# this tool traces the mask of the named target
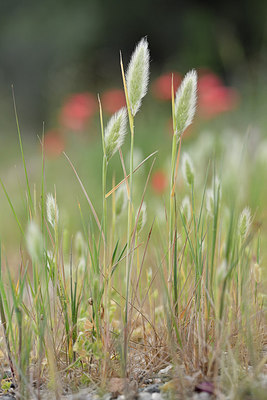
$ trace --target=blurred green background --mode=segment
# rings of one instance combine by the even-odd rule
[[[219,2],[190,0],[186,1],[168,0],[137,0],[133,1],[117,0],[49,0],[43,1],[23,0],[0,1],[0,64],[1,126],[5,120],[5,113],[11,113],[6,122],[12,122],[12,112],[10,86],[14,84],[20,111],[20,123],[32,133],[39,131],[43,120],[49,126],[56,120],[57,112],[63,100],[69,93],[89,90],[95,93],[100,92],[109,85],[122,84],[118,67],[119,49],[123,52],[125,60],[128,60],[134,45],[140,38],[147,35],[150,44],[152,76],[156,76],[164,70],[178,70],[184,73],[190,68],[208,68],[224,77],[226,82],[240,83],[250,81],[257,87],[263,78],[259,73],[265,71],[267,56],[267,29],[266,24],[267,6],[266,1],[256,0],[231,1],[227,0]]]
[[[157,198],[151,197],[151,202],[156,207],[164,201],[164,174],[168,175],[168,163],[171,145],[170,118],[171,112],[168,94],[170,80],[158,81],[165,73],[176,72],[178,81],[189,69],[196,68],[203,79],[200,94],[199,114],[183,145],[194,155],[204,175],[210,158],[218,156],[222,174],[230,158],[236,171],[227,174],[237,175],[234,186],[242,204],[250,203],[260,225],[265,214],[266,187],[267,127],[266,105],[267,71],[267,1],[226,1],[220,2],[209,1],[141,0],[130,1],[116,0],[49,0],[43,1],[27,0],[0,1],[0,174],[20,219],[26,224],[25,182],[19,152],[11,88],[13,84],[32,189],[36,183],[37,197],[41,186],[41,153],[39,139],[43,130],[47,134],[46,189],[53,192],[56,184],[59,204],[75,227],[80,226],[78,200],[84,208],[85,216],[90,215],[79,186],[67,162],[60,153],[64,148],[76,166],[97,210],[101,210],[99,199],[101,191],[101,151],[100,130],[96,99],[97,93],[105,100],[104,114],[105,122],[120,103],[122,85],[119,61],[119,50],[123,53],[125,67],[136,44],[144,35],[148,37],[151,54],[151,83],[141,111],[136,120],[136,144],[141,158],[156,150],[160,150],[156,162],[155,171],[161,171],[161,178],[156,176],[149,189]],[[19,233],[2,190],[0,198],[0,235],[6,246],[11,245],[19,238]],[[122,177],[120,162],[117,158],[110,169],[116,172],[115,181]],[[123,149],[126,160],[129,147],[127,141]],[[145,178],[149,165],[141,172]],[[245,184],[237,190],[243,179]]]

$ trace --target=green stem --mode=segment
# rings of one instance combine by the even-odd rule
[[[6,345],[8,358],[13,384],[15,384],[15,372],[12,358],[11,349],[11,348],[8,335],[7,322],[5,314],[4,305],[2,298],[1,287],[0,288],[0,317],[3,329],[4,336]],[[0,280],[2,283],[2,267],[1,258],[2,260],[1,254],[2,256],[1,247],[1,241],[0,243]]]
[[[103,161],[102,180],[103,200],[103,230],[105,239],[105,243],[107,240],[107,200],[105,196],[106,192],[107,169],[108,164],[106,156],[104,150]],[[108,326],[109,321],[108,304],[108,297],[107,299],[108,293],[107,286],[108,278],[107,257],[107,248],[104,243],[103,259],[104,271],[104,283],[103,281],[104,289],[104,307],[106,318],[106,325]],[[107,341],[104,342],[107,343]]]
[[[174,196],[172,195],[174,182],[175,170],[175,164],[177,149],[176,137],[177,136],[173,135],[172,148],[171,168],[171,174],[170,193],[170,230],[170,234],[172,234],[173,226],[173,214]],[[170,238],[172,241],[171,237]]]
[[[105,153],[103,157],[102,176],[102,181],[103,199],[103,230],[105,238],[106,240],[107,238],[107,200],[105,196],[106,194],[106,189],[107,171],[107,164],[108,166],[107,160],[105,155]]]
[[[108,350],[108,340],[109,324],[108,295],[109,291],[107,285],[109,281],[108,279],[107,256],[107,248],[106,244],[107,238],[107,206],[106,191],[107,173],[108,161],[106,155],[106,151],[104,131],[103,122],[102,105],[101,104],[100,97],[98,96],[100,115],[101,134],[102,138],[103,156],[102,173],[103,211],[103,228],[104,240],[103,261],[104,269],[103,267],[104,273],[103,289],[104,305],[104,309],[106,325],[106,329],[104,341],[105,351],[107,354]],[[105,358],[103,366],[103,382],[104,384],[106,379],[107,361]]]
[[[133,193],[133,161],[134,139],[134,119],[131,112],[130,108],[128,108],[129,123],[130,127],[131,137],[130,160],[130,167],[129,186],[130,194],[128,200],[128,208],[127,241],[126,268],[126,282],[125,311],[124,342],[124,371],[126,374],[127,364],[127,360],[128,338],[128,312],[129,312],[128,308],[129,294],[131,262],[130,258],[131,248],[131,238],[133,214],[133,207],[132,203]]]
[[[173,235],[174,229],[173,224],[174,202],[173,188],[174,184],[175,174],[175,165],[177,150],[177,139],[175,134],[173,135],[172,148],[171,169],[170,193],[170,204],[169,213],[170,211],[169,218],[169,244],[168,249],[169,247],[168,266],[168,283],[169,291],[171,294],[171,278],[172,264],[171,255],[172,251]]]
[[[219,187],[216,192],[215,183],[214,181],[214,199],[213,220],[212,241],[212,251],[211,256],[210,277],[210,288],[211,298],[214,299],[214,290],[213,292],[214,284],[214,267],[215,257],[216,245],[217,237],[218,219],[220,194],[219,191]]]
[[[123,372],[126,376],[127,372],[127,361],[128,339],[128,304],[129,294],[130,274],[131,262],[130,258],[131,250],[131,233],[132,229],[133,209],[132,201],[133,187],[133,160],[134,138],[134,117],[131,108],[129,98],[124,69],[122,58],[122,56],[120,53],[120,61],[123,83],[128,115],[131,137],[130,160],[130,175],[129,180],[130,192],[128,198],[128,214],[127,243],[126,266],[126,297],[124,321],[124,336],[123,359]]]

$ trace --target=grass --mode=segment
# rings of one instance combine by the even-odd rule
[[[47,167],[44,155],[40,156],[40,184],[33,185],[28,174],[30,170],[23,149],[16,108],[15,113],[27,193],[23,201],[23,212],[19,212],[2,178],[1,183],[20,235],[21,249],[14,262],[10,263],[1,245],[0,280],[0,302],[1,334],[0,349],[2,380],[2,390],[7,392],[12,381],[21,398],[41,398],[48,389],[55,398],[60,398],[65,390],[76,391],[88,385],[106,390],[112,377],[126,377],[140,385],[148,378],[155,376],[162,368],[172,364],[171,380],[165,388],[175,397],[188,395],[196,383],[206,380],[214,384],[216,393],[220,397],[240,398],[243,389],[255,392],[254,385],[264,371],[265,319],[263,256],[260,252],[266,237],[261,238],[260,204],[257,211],[257,197],[266,176],[266,163],[260,156],[251,161],[248,146],[243,146],[239,136],[234,134],[215,139],[206,134],[201,135],[197,141],[187,145],[182,135],[178,136],[174,128],[181,116],[175,112],[175,92],[171,104],[174,131],[168,172],[169,188],[159,201],[151,190],[149,181],[162,152],[156,153],[151,139],[150,157],[136,171],[134,163],[135,138],[138,140],[138,115],[133,115],[129,98],[137,97],[128,94],[129,87],[138,87],[140,76],[134,85],[128,86],[121,60],[123,80],[130,128],[130,164],[129,173],[126,156],[128,141],[115,155],[121,164],[106,159],[105,128],[100,102],[100,130],[103,150],[102,173],[96,173],[99,186],[94,203],[90,197],[93,190],[86,175],[84,184],[74,159],[64,156],[64,175],[72,173],[75,179],[62,193],[53,187],[50,194],[46,192]],[[78,203],[75,225],[80,227],[78,232],[64,215],[64,203],[74,187]],[[128,213],[123,208],[117,213],[119,185],[122,181],[128,204]],[[245,189],[251,198],[252,216],[241,222],[242,212],[246,205],[244,193]],[[101,160],[95,157],[94,170],[101,170]],[[11,371],[11,382],[3,375],[7,367]],[[186,164],[185,147],[192,162]],[[181,204],[187,195],[187,210]],[[192,384],[188,389],[188,377],[192,378]],[[255,398],[264,398],[260,390]],[[147,218],[143,206],[146,202]]]

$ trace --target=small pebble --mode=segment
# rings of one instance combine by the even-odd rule
[[[151,394],[147,392],[143,392],[139,393],[138,399],[141,400],[151,400],[152,398]]]
[[[150,385],[143,389],[145,390],[142,391],[150,393],[156,393],[154,392],[158,393],[160,392],[159,385],[157,384],[153,384],[151,385]]]
[[[79,392],[80,393],[64,396],[63,398],[66,400],[94,400],[94,396],[90,393],[89,393],[85,390],[83,390]],[[1,400],[2,400],[1,396],[0,399]]]
[[[163,369],[161,369],[158,373],[158,375],[164,375],[168,374],[173,367],[172,365],[169,365]]]
[[[15,400],[15,397],[11,395],[7,394],[8,395],[2,395],[4,396],[0,395],[0,400]]]
[[[193,400],[209,400],[211,397],[209,393],[205,392],[200,392],[202,393],[195,393],[193,397]]]
[[[152,395],[152,400],[163,400],[163,399],[160,393],[154,392]]]
[[[103,400],[111,400],[112,398],[111,394],[109,393],[108,393],[104,395],[102,399]]]
[[[152,384],[153,382],[154,381],[150,378],[144,380],[144,384]]]

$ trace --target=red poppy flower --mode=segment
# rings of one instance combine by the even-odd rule
[[[202,117],[208,119],[213,117],[224,112],[230,111],[236,108],[239,98],[237,91],[235,89],[222,86],[217,86],[204,91],[199,93],[199,112]]]
[[[152,188],[155,193],[160,195],[161,194],[166,190],[168,183],[168,181],[165,172],[161,170],[157,170],[152,176],[151,182]]]
[[[86,127],[86,125],[91,117],[93,116],[97,109],[97,103],[95,98],[92,94],[88,93],[82,93],[76,94],[71,96],[65,103],[62,108],[60,115],[60,121],[67,129],[75,131],[83,131]]]
[[[219,77],[209,71],[200,77],[198,83],[198,103],[199,113],[202,118],[208,119],[225,112],[235,109],[238,103],[239,99],[238,92],[234,89],[223,86],[222,82]]]
[[[101,102],[103,107],[103,110],[107,112],[108,113],[112,114],[119,110],[120,108],[124,107],[126,103],[125,99],[125,95],[123,91],[124,90],[116,89],[112,89],[107,91],[103,94],[101,98]]]
[[[171,98],[172,73],[168,73],[161,76],[155,80],[152,86],[152,91],[154,95],[157,99],[164,100],[170,100]],[[174,95],[181,82],[181,75],[178,73],[173,73],[174,91]]]
[[[62,136],[59,132],[55,130],[50,130],[52,131],[47,132],[44,137],[44,149],[45,155],[49,157],[54,158],[58,157],[64,150],[65,146],[65,142]]]
[[[201,93],[215,87],[223,85],[221,79],[215,74],[211,72],[207,72],[199,76],[198,83],[198,89]]]

